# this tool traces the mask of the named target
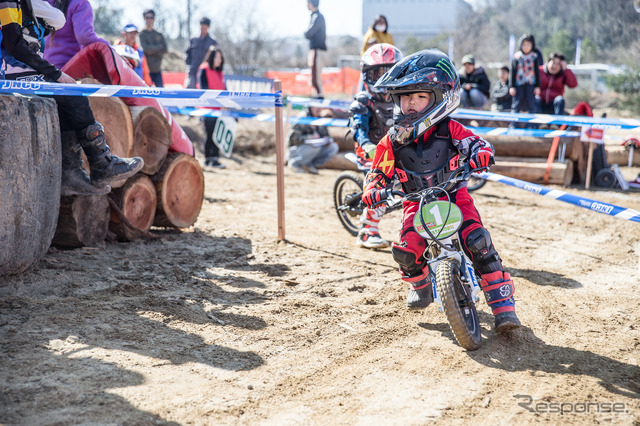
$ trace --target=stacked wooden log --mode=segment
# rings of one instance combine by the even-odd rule
[[[171,141],[171,129],[165,117],[153,107],[128,107],[118,98],[108,97],[104,98],[92,97],[90,103],[96,120],[104,126],[106,139],[112,153],[121,157],[139,156],[143,158],[145,165],[140,173],[128,179],[112,183],[112,193],[102,197],[63,197],[57,231],[53,240],[54,245],[64,247],[92,246],[106,238],[128,241],[150,236],[151,225],[178,228],[190,227],[196,221],[204,199],[204,178],[201,167],[193,157],[185,154],[168,152]]]
[[[494,146],[496,154],[496,164],[490,168],[492,172],[538,184],[551,184],[566,185],[583,182],[586,176],[586,152],[579,138],[563,138],[556,142],[557,148],[554,158],[558,157],[557,152],[563,151],[564,155],[564,161],[555,160],[550,164],[546,163],[553,145],[553,138],[518,137],[502,135],[498,136],[488,135],[483,137]]]
[[[56,104],[52,99],[6,95],[0,95],[0,274],[17,274],[27,269],[42,258],[49,248],[56,228],[60,196],[61,162],[60,147],[60,132]]]

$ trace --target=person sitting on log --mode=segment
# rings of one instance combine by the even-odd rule
[[[294,171],[298,173],[309,173],[314,175],[319,173],[318,169],[328,162],[339,150],[338,145],[330,135],[327,127],[317,125],[297,123],[292,128],[289,134],[288,141],[288,151],[287,158],[288,166]],[[301,113],[300,117],[312,117],[329,118],[333,115],[330,110],[319,107],[309,106]],[[320,103],[322,98],[317,98]]]
[[[62,174],[61,195],[102,195],[110,192],[109,182],[128,178],[138,172],[145,165],[141,157],[121,158],[111,153],[106,141],[103,126],[95,120],[87,98],[82,96],[71,96],[51,95],[57,104],[61,132],[73,132],[75,137],[62,137]],[[43,40],[47,29],[43,22],[37,20],[30,0],[4,1],[0,11],[0,22],[3,38],[1,44],[6,79],[21,81],[42,81],[75,84],[75,80],[44,59],[42,55]],[[90,177],[82,167],[81,150],[85,151],[90,167]],[[43,3],[42,0],[33,0]]]

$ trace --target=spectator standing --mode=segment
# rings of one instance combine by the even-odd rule
[[[224,62],[224,58],[221,50],[216,45],[211,45],[206,55],[204,60],[199,69],[198,74],[198,88],[208,90],[226,90],[226,85],[223,72]],[[217,117],[203,117],[206,132],[205,149],[205,166],[220,168],[225,168],[226,166],[219,162],[219,148],[214,142],[213,135],[217,121]],[[213,110],[219,108],[209,108]]]
[[[529,34],[533,45],[533,50],[537,55],[536,65],[539,67],[540,66],[544,65],[544,57],[541,51],[536,44],[534,35],[533,34]]]
[[[161,66],[163,57],[168,51],[166,42],[163,34],[158,31],[154,28],[155,18],[155,13],[153,9],[148,9],[142,14],[145,21],[145,28],[140,33],[140,43],[148,64],[150,78],[156,87],[164,87],[163,82]]]
[[[200,35],[196,37],[191,38],[189,45],[186,51],[186,66],[187,64],[185,86],[187,88],[196,88],[197,84],[197,73],[206,55],[209,50],[210,46],[217,46],[218,42],[209,34],[209,30],[211,22],[209,18],[203,17],[200,21]]]
[[[368,29],[363,38],[363,42],[360,55],[363,56],[366,50],[375,44],[386,43],[394,45],[393,36],[388,31],[388,23],[387,18],[383,15],[378,15],[375,19],[373,23]]]
[[[326,26],[324,16],[318,11],[319,0],[308,0],[307,3],[308,8],[311,12],[310,24],[308,29],[304,34],[309,41],[308,65],[311,73],[311,83],[314,97],[322,97],[323,93],[321,80],[322,60],[321,51],[327,51],[326,40]]]
[[[47,47],[44,53],[44,59],[58,68],[62,68],[71,58],[83,48],[90,44],[97,42],[102,42],[109,45],[110,43],[96,35],[94,28],[93,10],[88,0],[47,0],[48,3],[62,11],[66,18],[66,22],[63,27],[45,38],[45,43]]]
[[[289,136],[288,164],[290,168],[299,173],[305,173],[318,174],[318,169],[332,158],[339,150],[337,143],[329,135],[328,128],[324,126],[307,125],[298,123],[293,126]],[[309,106],[301,115],[301,117],[315,117],[320,116],[326,118],[331,116],[331,111]]]
[[[546,114],[565,115],[565,101],[563,96],[565,85],[570,88],[575,88],[578,84],[575,76],[571,70],[567,68],[567,64],[564,55],[555,51],[549,57],[548,62],[544,65],[539,67],[540,83],[540,96],[536,97],[539,112]]]
[[[535,97],[540,95],[540,89],[539,68],[536,64],[539,55],[535,51],[535,46],[531,34],[524,34],[519,41],[519,50],[515,52],[510,71],[509,92],[513,98],[511,107],[512,111],[517,113],[523,110],[533,113],[537,112]]]
[[[498,81],[494,87],[491,94],[492,110],[503,112],[509,112],[511,109],[512,97],[509,93],[509,68],[506,66],[502,66],[498,71]]]
[[[462,88],[461,97],[461,103],[463,107],[477,109],[481,109],[486,103],[490,93],[490,82],[484,68],[475,66],[475,59],[473,55],[467,53],[462,60],[463,68],[459,71],[460,80],[460,84]]]

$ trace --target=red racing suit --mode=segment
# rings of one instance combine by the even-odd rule
[[[450,140],[447,162],[449,162],[445,169],[454,170],[457,166],[459,156],[467,157],[482,147],[488,147],[493,151],[491,144],[473,133],[459,123],[453,120],[447,119],[438,125],[434,126],[418,138],[408,143],[413,144],[425,144],[425,151],[434,143],[434,137],[437,137],[436,132],[441,133],[442,126],[447,126]],[[407,180],[407,173],[398,165],[396,155],[401,146],[394,143],[388,134],[378,143],[371,170],[365,181],[363,199],[372,191],[383,189],[392,182],[395,173],[398,176],[405,192],[414,192],[404,184]],[[463,222],[460,229],[460,240],[464,246],[465,250],[481,273],[493,272],[499,268],[494,260],[492,265],[476,265],[473,256],[465,242],[470,232],[483,227],[480,216],[474,205],[473,199],[467,191],[466,182],[461,184],[451,195],[451,199],[461,210],[463,217]],[[418,261],[422,260],[426,242],[413,228],[413,220],[418,208],[418,203],[405,201],[403,207],[403,223],[398,246],[413,253]],[[408,170],[416,173],[421,170]],[[499,270],[503,270],[500,262]],[[402,275],[406,277],[406,270]]]

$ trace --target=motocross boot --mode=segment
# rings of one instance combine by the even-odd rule
[[[407,299],[407,308],[410,310],[419,310],[424,309],[434,301],[431,277],[427,275],[427,276],[415,282],[410,282],[410,287]],[[409,279],[402,278],[406,281],[409,281]]]
[[[93,185],[89,176],[82,167],[83,163],[80,144],[78,145],[75,134],[72,132],[62,132],[61,139],[62,170],[61,189],[61,196],[81,195],[85,196],[102,195],[109,193],[111,190],[110,186],[97,187]]]
[[[100,123],[96,122],[86,128],[76,131],[78,139],[87,157],[90,167],[91,180],[94,185],[99,186],[105,185],[111,182],[128,178],[137,173],[144,165],[143,159],[139,157],[127,158],[121,158],[115,155],[111,154],[109,146],[106,143],[103,126]]]
[[[480,285],[485,295],[486,301],[491,308],[495,318],[495,331],[499,333],[504,333],[522,326],[515,312],[514,285],[509,273],[501,271],[497,271],[487,274],[481,275],[481,281]]]
[[[386,210],[386,206],[381,206],[374,209],[370,208],[365,208],[360,219],[362,226],[358,233],[357,238],[356,245],[360,247],[374,249],[386,248],[390,246],[389,241],[383,239],[379,233],[378,225],[382,216]]]

